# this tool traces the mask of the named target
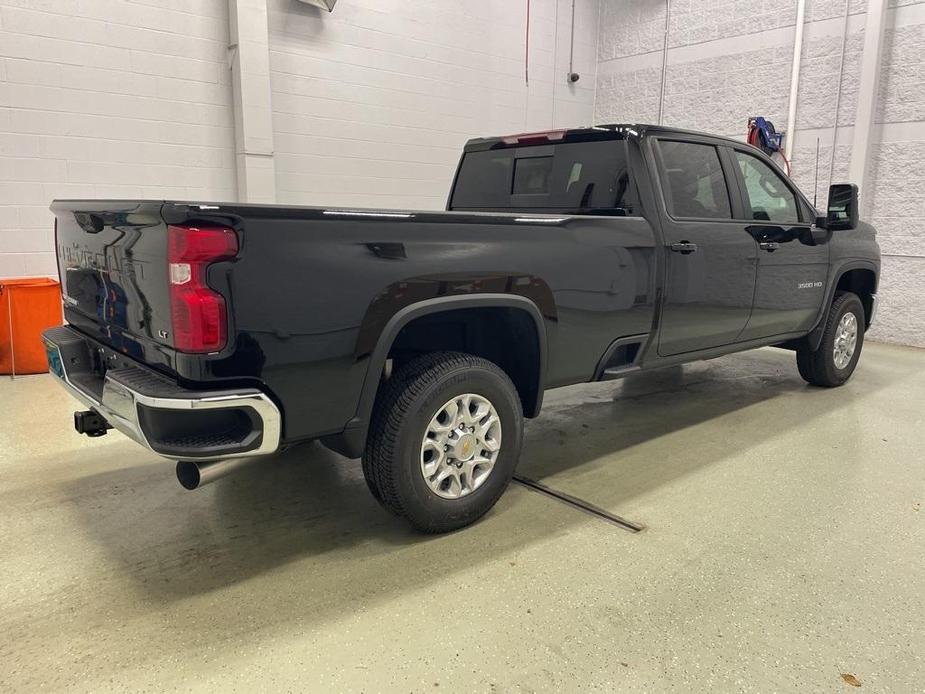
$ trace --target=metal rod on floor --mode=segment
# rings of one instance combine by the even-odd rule
[[[579,510],[599,518],[630,532],[635,533],[645,530],[645,526],[616,515],[589,502],[551,488],[537,481],[519,476],[514,476],[513,481],[556,500],[562,502]]]

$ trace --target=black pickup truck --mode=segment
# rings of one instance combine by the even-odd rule
[[[770,345],[794,349],[800,375],[814,386],[839,386],[853,373],[874,314],[880,262],[874,229],[858,220],[857,187],[832,185],[826,215],[821,215],[765,155],[744,143],[704,134],[646,125],[608,125],[474,140],[466,144],[445,212],[154,201],[54,201],[57,252],[68,325],[44,333],[51,372],[90,409],[74,414],[77,431],[96,436],[113,426],[154,452],[177,461],[179,482],[190,489],[294,443],[316,439],[347,457],[361,457],[370,490],[382,504],[426,532],[446,531],[469,524],[489,510],[509,484],[520,452],[524,417],[538,417],[545,390]]]

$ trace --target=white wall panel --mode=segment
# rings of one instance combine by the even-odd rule
[[[233,141],[227,56],[228,26],[225,3],[212,0],[58,0],[0,0],[0,277],[56,274],[53,246],[53,217],[47,207],[55,197],[93,197],[234,199]]]
[[[582,78],[575,86],[566,83],[571,0],[533,0],[531,14],[529,84],[524,83],[525,3],[472,3],[449,0],[418,2],[355,0],[339,3],[331,14],[286,0],[270,0],[270,41],[278,201],[292,203],[442,209],[463,143],[472,137],[590,123],[594,96],[595,48],[598,1],[579,0],[576,7],[575,64]]]
[[[884,259],[881,292],[882,308],[871,338],[925,346],[925,324],[919,307],[925,288],[925,175],[921,163],[925,159],[925,4],[920,0],[893,0],[887,15],[877,113],[869,164],[871,174],[867,190],[862,191],[864,217],[876,225]],[[714,0],[707,2],[672,0],[668,63],[664,109],[665,123],[744,139],[748,115],[764,115],[785,129],[796,3],[786,0]],[[845,0],[809,0],[807,7],[793,154],[793,179],[811,197],[817,192],[819,206],[824,206],[828,183],[847,180],[857,99],[866,2],[849,0],[844,62],[840,75]],[[665,13],[665,0],[602,0],[595,122],[653,122],[657,119]],[[820,142],[818,187],[814,192],[816,139]],[[835,100],[841,81],[841,94],[836,123]]]
[[[290,0],[270,0],[271,92],[278,201],[297,203],[442,208],[462,144],[468,137],[590,123],[595,86],[598,0],[577,0],[574,65],[583,78],[575,85],[567,84],[571,0],[532,0],[529,86],[524,81],[525,2],[475,4],[458,0],[352,0],[340,2],[331,15]],[[50,202],[55,197],[164,197],[229,200],[236,197],[231,79],[229,74],[227,2],[215,0],[0,0],[0,276],[55,273]]]

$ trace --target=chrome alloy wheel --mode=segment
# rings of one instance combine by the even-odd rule
[[[842,316],[835,333],[833,352],[833,357],[836,368],[843,369],[847,367],[851,360],[855,351],[857,343],[858,327],[858,323],[855,314],[849,311]]]
[[[456,499],[471,493],[481,486],[491,473],[501,449],[501,420],[492,403],[481,395],[467,393],[455,397],[445,403],[435,414],[428,425],[421,446],[421,472],[427,484],[435,494],[446,499]]]

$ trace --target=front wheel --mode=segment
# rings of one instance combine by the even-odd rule
[[[826,387],[835,387],[844,384],[850,377],[855,369],[860,356],[864,338],[865,315],[864,308],[858,296],[849,292],[838,292],[832,303],[819,347],[814,352],[803,346],[797,350],[797,363],[800,375],[810,384]]]
[[[470,525],[493,506],[509,484],[519,456],[523,431],[523,416],[519,395],[507,374],[492,362],[469,354],[454,352],[438,352],[422,356],[399,368],[382,386],[375,405],[363,461],[363,469],[368,485],[376,498],[389,510],[408,519],[417,529],[432,533],[445,532]]]

